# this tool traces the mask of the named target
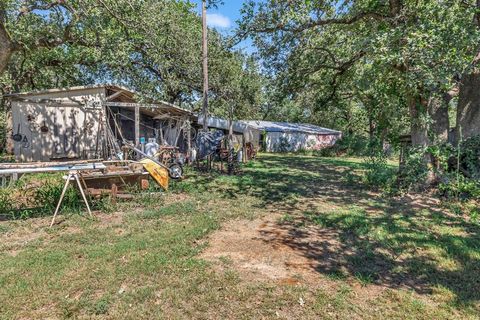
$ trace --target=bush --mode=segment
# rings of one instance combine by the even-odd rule
[[[2,215],[6,217],[11,215],[15,208],[14,209],[13,203],[14,203],[12,198],[11,195],[12,194],[10,189],[4,189],[0,188],[0,215]]]
[[[395,170],[388,165],[388,158],[386,154],[383,149],[383,146],[379,140],[374,140],[369,142],[368,147],[368,151],[369,155],[365,162],[366,170],[363,179],[365,184],[371,188],[377,190],[381,189],[389,192],[395,180],[396,173]]]
[[[359,135],[345,135],[332,146],[319,151],[320,155],[325,157],[344,156],[368,156],[370,153],[370,141],[367,137]]]
[[[480,182],[477,180],[473,180],[461,175],[456,176],[451,174],[443,177],[443,181],[439,184],[438,188],[440,195],[444,197],[449,199],[464,200],[474,199],[475,200],[480,200]]]
[[[366,170],[365,174],[363,178],[365,184],[373,189],[380,190],[389,190],[391,187],[395,178],[395,173],[391,167],[387,163],[387,158],[382,156],[377,157],[373,156],[374,157],[369,157],[366,161]]]
[[[430,146],[426,148],[414,148],[410,149],[405,162],[401,168],[398,183],[399,189],[406,192],[423,187],[431,174],[435,176],[436,186],[440,196],[447,199],[464,201],[471,200],[480,200],[480,135],[463,141],[458,149],[448,143],[446,143]],[[430,164],[428,160],[432,160]]]
[[[425,160],[426,154],[426,148],[411,148],[405,158],[405,161],[402,165],[400,169],[397,181],[397,186],[399,190],[405,192],[409,192],[414,190],[418,190],[424,187],[429,173],[429,169]]]
[[[460,169],[465,176],[469,178],[479,180],[480,178],[480,135],[466,139],[460,145]]]

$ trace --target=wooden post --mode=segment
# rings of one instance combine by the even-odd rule
[[[203,26],[202,31],[202,36],[203,68],[203,106],[202,110],[203,118],[203,130],[206,131],[208,130],[207,122],[208,110],[208,85],[209,87],[208,78],[208,43],[207,32],[206,7],[206,0],[202,0],[202,22]]]
[[[139,106],[135,106],[135,118],[134,116],[135,122],[135,147],[138,148],[139,148],[140,142],[140,113]]]
[[[58,203],[55,210],[53,217],[51,221],[50,227],[52,227],[55,221],[56,217],[58,213],[64,197],[68,187],[72,178],[70,172],[68,176],[67,176],[65,184],[63,189]]]
[[[191,146],[191,121],[189,120],[187,120],[187,148],[188,148],[187,152],[188,164],[191,164],[192,149]]]
[[[245,133],[243,133],[242,136],[242,145],[243,151],[242,158],[242,162],[245,163],[247,162],[247,148],[246,144]]]
[[[233,147],[233,115],[234,111],[233,102],[231,106],[230,105],[229,120],[229,126],[228,141],[229,147],[228,145],[229,152]]]
[[[108,139],[107,134],[107,125],[108,119],[106,106],[104,106],[103,109],[102,127],[103,131],[103,138],[102,145],[103,155],[103,159],[108,159],[109,155]]]

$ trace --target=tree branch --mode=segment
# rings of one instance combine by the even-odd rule
[[[336,18],[317,20],[311,20],[303,24],[295,26],[291,26],[280,24],[265,27],[261,28],[256,28],[252,27],[243,35],[246,36],[251,33],[273,33],[279,31],[298,33],[307,30],[317,27],[321,26],[330,25],[350,25],[362,20],[369,18],[380,21],[384,20],[391,17],[389,15],[385,15],[375,12],[362,12],[358,14],[351,17],[340,18]]]
[[[23,6],[19,9],[19,17],[26,15],[36,10],[49,10],[57,6],[64,5],[66,1],[64,0],[57,0],[49,3],[44,4],[40,4],[35,1],[31,4],[29,5],[27,4]]]

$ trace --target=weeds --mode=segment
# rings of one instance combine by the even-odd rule
[[[55,208],[61,195],[64,185],[61,183],[48,182],[37,188],[34,196],[35,202],[40,208],[41,206],[40,213],[51,213]],[[63,210],[70,212],[78,212],[82,207],[82,201],[79,194],[75,188],[69,188],[65,194],[62,205]]]

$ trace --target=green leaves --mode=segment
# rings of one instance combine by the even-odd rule
[[[302,119],[309,122],[318,121],[320,125],[332,125],[338,129],[349,130],[353,128],[363,134],[367,131],[387,137],[392,137],[409,132],[409,110],[407,104],[409,97],[417,95],[427,100],[433,95],[448,91],[454,84],[455,75],[460,74],[470,65],[480,42],[480,33],[473,21],[475,10],[475,1],[377,1],[367,0],[345,1],[270,1],[266,0],[246,3],[243,12],[243,18],[238,31],[239,35],[252,37],[264,62],[264,67],[268,73],[274,75],[277,92],[282,92],[284,105],[298,109],[295,114],[303,114],[305,109],[315,111],[314,116]],[[358,111],[365,116],[358,118]]]
[[[185,0],[93,0],[60,2],[42,1],[25,2],[18,0],[11,0],[4,4],[8,7],[6,25],[11,36],[21,49],[14,54],[0,83],[4,92],[97,83],[121,83],[151,98],[160,99],[179,104],[194,106],[202,93],[201,48],[201,21],[192,2]],[[248,56],[230,49],[230,40],[213,29],[209,29],[209,54],[211,97],[213,105],[220,113],[230,101],[234,101],[238,110],[251,110],[258,101],[262,84],[257,64],[250,62]],[[221,5],[222,1],[215,0],[207,2],[209,6]],[[243,115],[252,112],[238,111]]]

